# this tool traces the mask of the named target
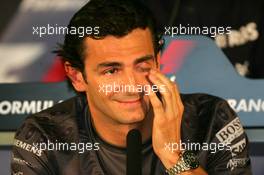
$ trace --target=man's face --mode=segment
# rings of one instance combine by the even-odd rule
[[[148,29],[134,29],[133,31],[124,37],[118,38],[112,36],[108,36],[103,39],[97,40],[88,37],[84,42],[84,46],[87,46],[87,52],[85,52],[85,71],[87,83],[85,83],[85,89],[90,109],[93,114],[110,118],[113,121],[122,124],[130,124],[142,121],[150,110],[150,102],[148,96],[143,94],[138,87],[145,87],[151,85],[147,78],[150,69],[156,67],[157,63],[155,57],[151,33]],[[123,87],[135,87],[134,91]]]

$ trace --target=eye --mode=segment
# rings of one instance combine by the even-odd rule
[[[139,69],[143,72],[149,72],[151,68],[152,67],[144,67],[146,68],[142,67]]]
[[[117,73],[119,71],[118,68],[110,68],[112,69],[108,69],[104,71],[103,70],[103,74],[107,75],[111,75]]]
[[[138,70],[142,72],[149,72],[152,67],[151,66],[151,65],[144,63],[143,63],[138,66]]]

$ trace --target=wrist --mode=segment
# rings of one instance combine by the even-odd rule
[[[179,161],[181,152],[177,152],[171,153],[173,152],[168,152],[163,154],[159,156],[158,156],[166,169],[170,169],[172,167]]]
[[[167,174],[172,175],[180,174],[181,173],[198,168],[199,166],[199,162],[194,152],[190,151],[183,151],[180,155],[178,160],[176,164],[175,164],[171,167],[166,169]]]

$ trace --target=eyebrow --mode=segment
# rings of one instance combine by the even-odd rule
[[[147,55],[145,56],[144,56],[135,60],[134,63],[135,64],[136,64],[147,61],[152,60],[154,60],[154,56],[152,55]]]
[[[123,65],[122,63],[118,62],[104,62],[102,63],[101,63],[97,65],[97,69],[104,67],[119,67]]]
[[[113,62],[109,61],[111,62],[103,62],[97,65],[97,69],[96,67],[97,70],[104,67],[119,67],[123,66],[123,63],[117,62]],[[137,58],[134,62],[133,64],[135,65],[136,64],[150,60],[154,60],[154,56],[152,55],[147,55],[140,58]]]

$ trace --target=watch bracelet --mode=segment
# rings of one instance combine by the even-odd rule
[[[191,168],[187,168],[182,157],[182,153],[181,152],[179,159],[179,161],[172,167],[168,169],[166,169],[166,173],[169,175],[176,175],[181,173],[190,169]]]

